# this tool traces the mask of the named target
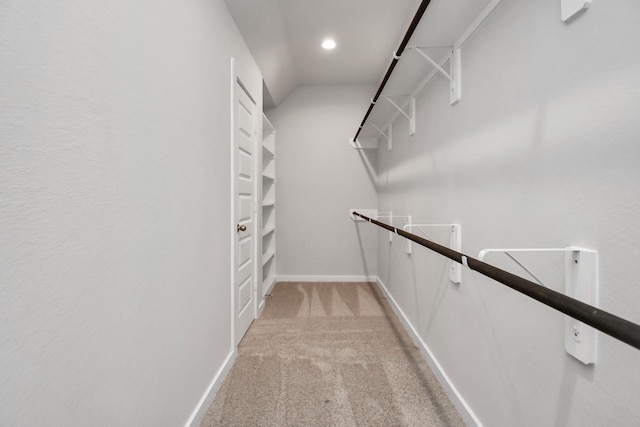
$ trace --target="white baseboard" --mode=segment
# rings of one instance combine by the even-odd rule
[[[475,426],[482,427],[482,424],[473,412],[451,381],[444,370],[426,344],[419,335],[416,330],[383,283],[380,278],[376,278],[376,282],[396,314],[420,351],[437,378],[446,393],[468,426]]]
[[[278,282],[376,282],[377,276],[340,276],[300,275],[280,275],[276,277]]]
[[[218,370],[210,384],[201,398],[192,414],[186,423],[184,427],[198,427],[212,402],[216,394],[222,385],[235,361],[238,352],[234,350],[229,354],[219,370]]]

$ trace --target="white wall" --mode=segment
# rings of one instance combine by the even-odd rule
[[[375,165],[375,151],[365,154],[350,147],[347,142],[354,134],[375,88],[368,86],[300,86],[275,109],[266,112],[276,131],[276,221],[277,273],[280,278],[297,278],[313,276],[358,277],[376,275],[376,250],[375,233],[358,223],[354,223],[347,215],[349,208],[375,207],[377,202],[375,190],[375,173],[371,171],[371,165]]]
[[[222,1],[60,1],[53,2],[9,1],[0,5],[0,314],[0,425],[113,426],[176,426],[185,424],[230,351],[230,155],[229,132],[230,56],[236,56],[250,74],[253,93],[260,96],[262,78]]]
[[[508,0],[503,3],[463,50],[463,98],[454,108],[448,104],[448,83],[439,76],[417,100],[417,134],[408,138],[406,119],[394,122],[394,151],[379,150],[379,209],[413,215],[414,221],[427,223],[460,222],[464,252],[476,257],[480,249],[502,247],[563,247],[577,244],[600,252],[600,307],[640,324],[640,266],[635,258],[640,237],[640,50],[640,9],[635,0],[594,1],[587,12],[569,25],[559,21],[559,1]],[[640,401],[638,396],[640,352],[601,333],[596,367],[586,367],[563,352],[563,315],[466,269],[460,287],[448,282],[445,259],[422,248],[409,258],[399,238],[389,247],[385,232],[379,232],[379,275],[480,421],[488,426],[588,426],[640,424]],[[550,257],[523,257],[528,266],[555,290],[563,291],[562,256]],[[527,275],[496,254],[486,260]],[[433,232],[435,239],[446,239],[446,234]]]

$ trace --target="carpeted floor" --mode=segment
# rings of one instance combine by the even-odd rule
[[[253,323],[240,345],[236,362],[201,423],[201,427],[221,426],[463,426],[464,422],[444,393],[441,387],[382,295],[375,286],[367,283],[277,283],[261,317]]]

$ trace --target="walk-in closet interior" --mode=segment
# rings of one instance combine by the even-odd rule
[[[39,2],[30,0],[0,3],[0,426],[229,426],[236,425],[633,426],[640,425],[640,266],[634,246],[640,239],[640,7],[635,0],[213,0]]]

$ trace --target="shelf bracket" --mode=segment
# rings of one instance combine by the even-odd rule
[[[450,104],[453,105],[461,99],[461,49],[449,46],[449,73],[436,61],[427,54],[423,49],[430,46],[409,46],[408,49],[412,49],[417,53],[450,81]]]
[[[404,218],[407,224],[411,222],[411,218],[413,218],[409,215],[395,215],[394,216],[392,212],[379,212],[377,216],[376,215],[376,219],[379,219],[384,218],[389,219],[389,224],[393,226],[394,226],[394,218]],[[393,237],[394,233],[390,231],[389,232],[389,243],[393,242]]]
[[[389,124],[387,128],[387,133],[384,132],[380,129],[373,123],[370,123],[373,128],[385,139],[386,139],[387,143],[387,150],[391,152],[392,146],[392,124]]]
[[[415,112],[415,97],[411,97],[409,104],[409,115],[395,102],[390,97],[385,95],[384,98],[388,101],[405,117],[409,120],[409,134],[410,136],[415,134],[416,127]]]
[[[482,261],[487,254],[497,252],[505,253],[530,275],[541,285],[545,286],[537,277],[510,253],[517,252],[565,252],[565,295],[596,307],[598,306],[598,251],[576,247],[566,247],[568,248],[504,249],[483,249],[479,254],[478,259]],[[596,329],[565,315],[565,351],[580,361],[585,364],[595,364],[597,357],[597,338]]]
[[[411,228],[414,227],[421,231],[425,236],[431,240],[435,240],[426,232],[421,227],[433,227],[440,228],[445,227],[450,228],[449,242],[448,247],[460,253],[462,249],[461,240],[461,224],[407,224],[402,229],[406,231]],[[461,284],[462,265],[454,261],[450,261],[449,273],[449,277],[452,282],[456,284]],[[407,254],[412,255],[412,241],[407,239]]]
[[[426,53],[422,50],[420,46],[413,46],[409,48],[414,50],[430,63],[433,66],[439,71],[447,78],[451,81],[453,81],[454,80],[452,76],[447,72],[434,60]]]

